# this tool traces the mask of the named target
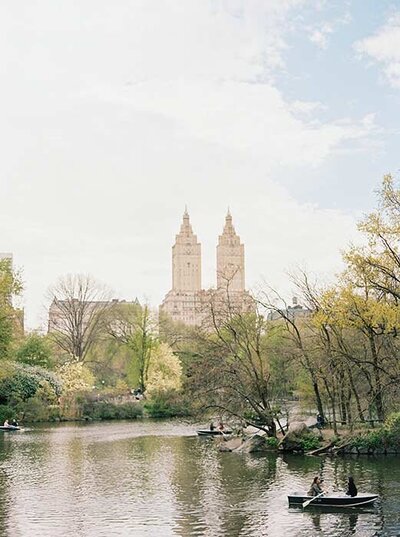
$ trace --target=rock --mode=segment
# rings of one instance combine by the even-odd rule
[[[292,422],[289,427],[289,430],[279,443],[279,450],[288,452],[299,451],[301,452],[304,451],[303,446],[302,440],[311,433],[305,422]]]
[[[301,421],[293,421],[289,426],[288,433],[301,434],[305,432],[308,428],[306,423]]]
[[[229,438],[227,441],[226,438],[224,438],[218,437],[219,446],[219,451],[224,452],[230,452],[238,448],[242,445],[243,441],[242,438],[238,437]]]
[[[262,452],[266,451],[271,450],[267,443],[265,436],[256,435],[251,437],[243,442],[235,451],[236,452],[249,453]]]

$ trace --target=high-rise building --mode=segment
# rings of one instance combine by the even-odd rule
[[[222,235],[219,236],[219,241],[217,247],[217,289],[226,289],[229,287],[229,291],[240,292],[245,291],[245,277],[244,254],[244,245],[240,243],[240,238],[236,233],[235,229],[232,222],[232,217],[229,210],[228,210]]]
[[[172,248],[172,288],[167,294],[160,307],[160,313],[166,314],[176,321],[182,322],[188,325],[200,325],[210,312],[208,306],[211,302],[219,308],[223,309],[227,293],[229,293],[230,306],[234,307],[236,311],[248,311],[251,307],[251,299],[245,288],[245,269],[244,246],[236,232],[232,222],[232,217],[229,211],[226,217],[223,232],[219,237],[217,248],[217,289],[201,290],[201,245],[193,232],[188,213],[185,209],[180,231],[176,236],[175,243]]]
[[[176,236],[174,244],[172,248],[172,288],[166,296],[160,308],[160,311],[166,313],[174,320],[183,322],[189,325],[196,325],[198,320],[198,313],[201,295],[201,245],[193,231],[187,209],[185,209],[181,226],[180,231]]]
[[[197,237],[193,232],[187,209],[185,209],[179,234],[176,235],[175,243],[172,248],[172,290],[177,291],[201,291],[201,246],[197,239]]]

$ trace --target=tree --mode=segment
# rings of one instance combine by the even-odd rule
[[[284,329],[284,336],[286,339],[286,346],[284,352],[291,355],[292,361],[300,364],[309,377],[311,382],[316,407],[319,414],[323,417],[325,416],[322,393],[323,375],[321,375],[320,367],[317,357],[318,355],[315,343],[315,339],[309,317],[305,317],[299,318],[294,315],[279,293],[272,289],[268,289],[262,295],[259,300],[260,306],[264,308],[267,316],[273,313],[272,317],[275,317],[275,323],[280,323]],[[311,315],[313,306],[308,304],[308,311]]]
[[[159,344],[156,334],[156,327],[155,322],[148,305],[141,306],[138,302],[137,304],[121,304],[116,307],[108,318],[108,331],[109,335],[129,349],[131,357],[131,365],[137,375],[139,386],[143,394],[146,390],[150,364],[152,360],[154,352],[157,348]]]
[[[105,313],[113,307],[114,302],[110,302],[110,291],[105,285],[101,284],[88,275],[76,274],[78,275],[68,275],[59,279],[56,285],[50,289],[49,294],[52,300],[49,313],[49,332],[56,343],[58,347],[79,361],[84,361],[88,352],[104,331]]]
[[[173,391],[179,391],[182,384],[182,367],[179,358],[173,353],[171,348],[165,343],[160,343],[154,351],[153,356],[148,369],[147,390],[147,394]]]
[[[232,296],[225,298],[223,292],[219,290],[210,294],[209,309],[203,329],[197,331],[197,343],[198,353],[192,368],[192,375],[189,379],[187,388],[195,393],[200,409],[213,409],[233,417],[241,419],[266,431],[269,436],[276,436],[276,419],[278,414],[275,402],[269,355],[267,326],[265,318],[257,311],[254,304],[249,312],[244,312]]]
[[[52,364],[52,351],[47,337],[33,332],[24,339],[15,352],[15,357],[17,361],[31,365],[40,366],[46,368],[50,368]]]
[[[10,346],[16,326],[18,313],[14,308],[12,303],[13,297],[18,296],[22,291],[22,283],[20,275],[12,269],[11,259],[2,259],[0,262],[0,359],[9,356]]]

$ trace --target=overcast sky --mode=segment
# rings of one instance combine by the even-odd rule
[[[147,299],[156,307],[171,287],[171,248],[187,203],[193,228],[202,244],[204,288],[215,283],[215,248],[228,206],[246,249],[247,286],[254,289],[263,279],[289,293],[285,271],[300,264],[327,278],[340,268],[340,252],[354,237],[357,218],[374,206],[374,193],[384,172],[399,176],[400,72],[400,1],[370,0],[125,0],[24,0],[0,3],[0,251],[13,251],[16,266],[23,268],[27,325],[33,328],[44,320],[45,291],[61,274],[86,272],[112,287],[115,297]]]

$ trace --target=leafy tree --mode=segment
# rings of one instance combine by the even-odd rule
[[[182,383],[182,367],[179,358],[175,355],[167,344],[161,342],[154,351],[152,359],[149,366],[147,384],[147,393],[161,392],[165,392],[173,390],[178,391],[180,390]]]
[[[146,392],[150,365],[155,351],[158,347],[159,343],[156,333],[156,325],[148,305],[141,306],[138,302],[137,304],[119,304],[113,311],[108,320],[108,332],[111,337],[129,349],[131,358],[130,365],[133,372],[138,381],[142,393]]]
[[[10,347],[17,321],[17,311],[13,308],[12,301],[13,297],[19,295],[22,291],[22,282],[19,274],[14,271],[11,264],[11,260],[7,259],[0,260],[0,359],[9,357]]]
[[[86,391],[91,390],[94,384],[94,377],[88,368],[80,362],[67,362],[60,367],[57,372],[62,384],[62,389],[63,395],[68,394],[73,394]]]
[[[46,336],[42,336],[36,333],[30,333],[24,340],[17,349],[15,353],[15,358],[20,362],[31,365],[35,365],[47,368],[51,368],[53,364],[52,355],[52,350]]]

